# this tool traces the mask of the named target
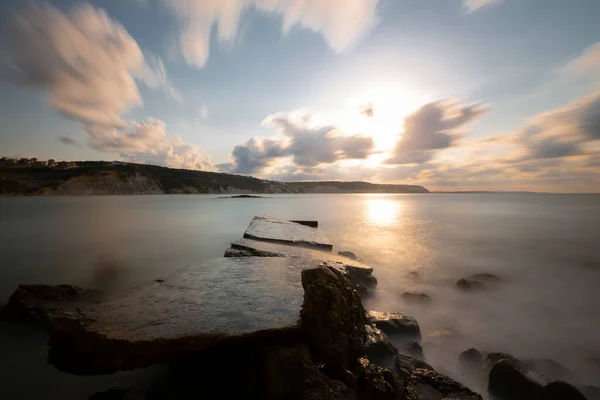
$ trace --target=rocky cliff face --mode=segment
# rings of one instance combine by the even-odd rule
[[[146,194],[161,194],[165,192],[159,187],[157,182],[144,175],[138,174],[128,177],[123,180],[117,177],[115,173],[99,177],[81,176],[71,178],[53,189],[47,189],[42,192],[43,195],[69,195],[73,196],[82,195],[115,195],[119,194],[123,195]]]

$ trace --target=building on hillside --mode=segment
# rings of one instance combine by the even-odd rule
[[[53,159],[49,159],[47,162],[47,166],[50,167],[54,167],[56,165],[56,161]]]
[[[40,167],[47,167],[47,161],[37,161],[35,164],[35,166]]]
[[[29,165],[29,159],[27,158],[21,158],[18,160],[18,164],[21,165]]]

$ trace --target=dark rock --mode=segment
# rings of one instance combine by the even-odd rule
[[[528,369],[532,370],[543,375],[547,378],[555,380],[570,380],[573,376],[569,370],[565,367],[559,363],[553,360],[549,359],[528,359],[523,361],[524,366]]]
[[[492,352],[485,355],[483,366],[483,371],[487,374],[499,360],[507,360],[518,368],[521,369],[525,368],[523,362],[512,355],[508,353],[500,352]]]
[[[244,397],[249,398],[305,400],[317,400],[324,399],[333,400],[356,399],[354,392],[339,381],[331,379],[324,375],[312,361],[308,350],[305,346],[287,347],[271,347],[262,357],[252,357],[248,366],[249,369],[255,368],[256,361],[260,360],[262,373],[258,380],[262,382],[258,391],[259,396],[249,396],[246,392]]]
[[[366,325],[367,335],[367,339],[365,349],[368,360],[372,363],[391,370],[395,369],[395,362],[398,351],[385,334],[373,325]]]
[[[479,281],[473,279],[469,279],[463,278],[459,280],[458,280],[456,284],[457,289],[468,291],[466,290],[476,290],[481,289],[483,288],[483,284]]]
[[[371,294],[368,288],[362,285],[358,284],[354,284],[354,288],[361,298],[365,298],[369,296]]]
[[[296,222],[279,220],[261,217],[254,217],[244,234],[244,238],[283,244],[300,246],[330,251],[332,250],[333,245],[325,235],[317,229]]]
[[[485,372],[483,367],[485,362],[485,358],[487,357],[487,353],[480,351],[474,348],[469,349],[464,351],[459,354],[459,364],[462,371],[467,375],[480,379],[485,378],[487,379],[487,373],[490,371]],[[489,367],[490,369],[493,365]]]
[[[289,222],[291,222],[306,226],[313,228],[318,228],[318,221],[299,220],[292,220]]]
[[[411,356],[406,354],[398,353],[396,357],[394,371],[399,380],[403,381],[417,369],[421,369],[433,371],[435,369],[427,363],[423,361]]]
[[[430,303],[431,301],[431,297],[426,294],[422,293],[416,293],[406,292],[401,295],[402,299],[406,302],[424,304]]]
[[[404,400],[441,400],[445,399],[460,400],[482,400],[482,397],[465,386],[453,380],[447,376],[431,370],[421,369],[415,369],[412,373],[404,382]]]
[[[265,196],[250,195],[246,194],[241,194],[243,195],[238,195],[222,197],[220,198],[228,198],[237,199],[256,198],[265,198]]]
[[[570,384],[562,381],[552,381],[547,383],[543,390],[542,397],[545,400],[587,400],[586,398],[577,388]]]
[[[301,314],[304,337],[309,346],[314,360],[325,363],[326,373],[334,379],[344,379],[345,371],[355,372],[358,367],[358,361],[365,353],[365,346],[367,342],[367,317],[358,295],[343,273],[331,267],[325,267],[306,270],[302,271],[302,284],[305,293]]]
[[[358,258],[353,252],[349,251],[340,251],[339,250],[338,255],[349,258],[353,260],[358,260]]]
[[[417,320],[414,318],[400,313],[394,312],[386,313],[388,312],[369,311],[368,314],[369,321],[374,324],[377,328],[381,329],[385,334],[391,337],[402,337],[411,340],[420,341],[421,337],[420,329]]]
[[[532,373],[523,371],[511,360],[504,358],[495,363],[489,374],[488,392],[495,398],[499,398],[505,400],[543,400],[543,390],[545,382],[540,376]]]
[[[35,323],[47,329],[55,320],[66,320],[79,317],[77,307],[85,302],[89,302],[98,298],[101,294],[101,292],[89,289],[85,289],[71,285],[53,285],[31,284],[21,284],[11,296],[8,303],[5,307],[4,312],[5,317],[10,320]]]
[[[400,396],[401,390],[393,374],[390,370],[371,363],[367,359],[363,358],[360,360],[361,370],[357,378],[357,391],[359,399],[370,400],[400,400]]]
[[[478,273],[470,276],[469,279],[470,279],[482,282],[499,282],[501,279],[496,275],[488,273]]]
[[[224,257],[285,257],[285,255],[281,253],[272,252],[253,249],[238,249],[231,247],[224,252]]]
[[[425,357],[422,346],[418,343],[414,341],[412,341],[404,344],[402,348],[402,352],[411,356],[417,359],[424,361]]]
[[[408,279],[415,280],[420,279],[420,274],[418,272],[414,271],[411,271],[406,275]]]

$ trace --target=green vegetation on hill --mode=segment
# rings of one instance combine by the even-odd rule
[[[75,180],[79,183],[99,186],[94,193],[102,194],[103,182],[119,181],[125,184],[143,176],[163,193],[209,193],[251,191],[257,193],[303,193],[344,191],[349,192],[418,193],[427,193],[427,189],[420,186],[408,185],[383,185],[364,182],[293,182],[287,183],[264,180],[245,176],[202,171],[169,168],[150,165],[126,163],[115,163],[100,161],[74,162],[76,167],[63,169],[33,166],[9,165],[0,165],[0,195],[38,195],[64,193],[59,190]],[[128,190],[121,194],[131,194]]]

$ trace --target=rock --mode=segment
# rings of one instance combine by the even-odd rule
[[[340,251],[339,250],[338,255],[349,258],[353,260],[358,260],[358,258],[353,252],[349,251]]]
[[[471,348],[464,351],[459,354],[459,364],[461,369],[466,375],[473,376],[477,378],[483,378],[486,374],[483,369],[484,364],[487,353],[481,352],[475,348]]]
[[[391,370],[395,368],[396,357],[398,353],[398,351],[385,334],[379,329],[373,325],[366,325],[367,335],[367,339],[365,348],[368,360],[372,363]]]
[[[318,221],[299,220],[292,220],[289,222],[291,222],[306,226],[313,228],[318,228]]]
[[[431,370],[421,369],[416,369],[411,374],[404,382],[404,400],[441,400],[446,399],[451,400],[482,400],[482,397],[465,386],[453,380],[447,376]]]
[[[570,384],[562,381],[552,381],[547,383],[543,390],[541,398],[549,400],[587,400],[586,398],[577,388]]]
[[[77,307],[81,304],[95,300],[101,295],[101,291],[80,288],[72,285],[53,285],[31,284],[23,284],[18,286],[17,290],[12,294],[7,305],[6,305],[3,313],[6,319],[17,321],[35,323],[46,328],[50,326],[54,320],[77,318],[78,314]]]
[[[557,381],[548,381],[541,376],[530,371],[523,369],[513,362],[505,358],[497,362],[490,371],[489,377],[488,392],[495,398],[500,398],[504,400],[585,400],[585,396],[575,387],[565,382]]]
[[[373,269],[370,267],[358,261],[350,261],[348,258],[326,252],[305,248],[274,243],[264,242],[248,239],[242,239],[235,242],[231,243],[231,248],[226,251],[226,256],[258,256],[271,257],[276,256],[296,258],[305,258],[325,261],[336,264],[336,268],[343,270],[352,283],[363,286],[367,289],[374,288],[377,284],[377,279],[372,275]],[[233,252],[235,250],[241,250],[240,254]],[[356,288],[363,292],[362,288]]]
[[[343,273],[331,267],[325,267],[306,270],[302,271],[302,284],[305,293],[301,314],[304,338],[308,344],[312,355],[315,361],[324,363],[326,374],[333,378],[346,382],[347,372],[354,373],[359,367],[359,359],[363,357],[367,340],[367,317],[358,295]]]
[[[416,280],[420,279],[420,274],[418,272],[414,271],[410,271],[406,276],[407,278],[412,280]]]
[[[254,249],[239,249],[231,247],[224,252],[224,257],[285,257],[285,254]]]
[[[543,375],[547,378],[555,380],[569,380],[573,378],[573,376],[567,368],[555,361],[550,359],[528,359],[523,361],[524,366],[528,369],[532,370]]]
[[[488,373],[498,361],[503,360],[507,360],[518,368],[523,369],[524,367],[523,362],[512,355],[508,353],[499,352],[486,353],[482,369],[483,368],[484,373]]]
[[[249,398],[305,400],[318,400],[325,399],[332,400],[355,399],[355,393],[339,381],[331,379],[324,375],[311,360],[311,356],[306,346],[286,347],[279,347],[270,348],[268,352],[263,352],[264,356],[249,358],[250,363],[247,368],[254,368],[257,359],[262,360],[258,363],[265,366],[260,368],[265,374],[261,373],[258,380],[262,382],[256,396],[244,392],[244,397]]]
[[[265,196],[250,195],[246,194],[241,194],[243,195],[238,195],[222,197],[220,198],[228,198],[237,199],[256,198],[265,198]]]
[[[71,287],[49,292],[44,288],[32,294],[31,286],[20,286],[6,308],[13,312],[20,312],[43,321],[50,333],[49,350],[49,362],[62,371],[77,374],[96,374],[135,369],[151,365],[171,362],[191,353],[215,346],[243,341],[268,340],[274,343],[289,342],[300,335],[299,312],[303,296],[301,281],[301,270],[321,266],[321,261],[308,259],[247,257],[243,258],[223,258],[204,262],[197,266],[183,268],[163,278],[164,282],[151,281],[118,294],[92,301],[70,300],[88,292]],[[354,300],[359,296],[350,288]],[[331,301],[351,301],[346,298]]]
[[[459,280],[458,280],[455,286],[459,289],[467,291],[468,290],[476,290],[481,289],[483,288],[483,284],[479,281],[473,279],[469,279],[463,278]]]
[[[425,357],[422,346],[418,343],[414,341],[412,341],[404,344],[402,348],[402,352],[413,357],[422,361],[424,361]]]
[[[370,322],[380,329],[387,335],[394,338],[399,337],[405,338],[409,340],[421,341],[421,335],[420,328],[416,319],[397,312],[390,312],[368,311],[368,317]]]
[[[254,217],[244,234],[244,238],[283,244],[300,246],[330,251],[334,247],[327,237],[317,229],[298,223],[290,221],[284,221],[261,217]]]
[[[396,357],[394,371],[399,380],[403,381],[417,369],[421,369],[433,371],[435,369],[427,363],[423,361],[411,356],[406,354],[398,353]]]
[[[360,360],[361,370],[357,378],[357,391],[359,399],[370,400],[399,400],[401,390],[392,372],[388,369],[369,363],[369,360],[363,358]]]
[[[501,279],[496,275],[488,273],[478,273],[470,276],[469,279],[470,279],[482,282],[499,282]]]
[[[413,303],[426,304],[431,302],[431,298],[427,294],[421,293],[416,293],[406,292],[401,295],[402,299],[406,302]]]

